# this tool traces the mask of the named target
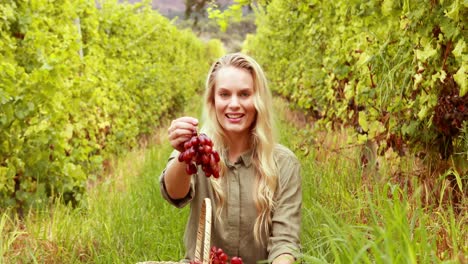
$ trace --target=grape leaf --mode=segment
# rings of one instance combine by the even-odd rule
[[[424,50],[416,50],[416,55],[417,59],[423,62],[426,62],[428,58],[433,57],[436,53],[437,55],[437,50],[433,48],[432,47],[430,43],[426,43],[425,47],[424,45]]]
[[[461,58],[466,48],[466,44],[464,40],[462,39],[460,39],[455,46],[455,47],[452,52],[454,54],[455,58]]]
[[[460,9],[459,5],[459,1],[454,1],[450,7],[449,6],[449,10],[445,10],[444,12],[446,17],[448,17],[452,19],[453,20],[458,22],[459,18],[459,13]]]
[[[462,97],[466,95],[468,91],[467,77],[466,64],[465,64],[460,67],[460,69],[456,72],[457,73],[453,75],[454,79],[459,86],[460,87],[460,91],[459,96]]]

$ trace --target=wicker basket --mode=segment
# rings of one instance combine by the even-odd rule
[[[195,260],[201,261],[204,264],[209,264],[210,252],[211,223],[212,215],[211,202],[209,198],[205,198],[202,205],[197,234],[196,248],[195,251]],[[184,262],[164,261],[147,261],[143,262],[139,262],[136,264],[178,264]],[[203,251],[201,250],[203,246]]]

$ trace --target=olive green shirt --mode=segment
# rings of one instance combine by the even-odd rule
[[[223,180],[226,187],[226,203],[222,212],[222,222],[216,216],[216,209],[215,198],[209,178],[205,177],[204,172],[199,168],[197,175],[191,176],[191,183],[189,192],[185,198],[176,200],[170,198],[165,187],[164,181],[165,169],[160,175],[160,189],[163,197],[175,206],[181,208],[190,203],[190,216],[185,230],[184,241],[186,252],[185,258],[190,260],[194,259],[195,248],[198,224],[203,199],[207,197],[212,200],[212,213],[213,217],[212,226],[211,246],[222,248],[229,257],[240,256],[245,264],[254,264],[258,261],[263,260],[273,261],[276,257],[284,253],[288,253],[296,256],[300,250],[300,240],[299,235],[300,231],[302,198],[300,168],[300,163],[292,152],[284,146],[277,144],[274,150],[274,157],[279,173],[279,183],[274,197],[276,204],[276,209],[272,214],[272,223],[269,236],[262,234],[263,238],[267,243],[263,246],[255,244],[253,227],[257,216],[257,210],[253,198],[255,183],[254,166],[251,159],[252,151],[247,152],[240,156],[239,160],[233,164],[226,160],[227,170],[226,177],[221,177],[217,180]],[[179,152],[175,151],[170,156],[169,161],[177,157]]]

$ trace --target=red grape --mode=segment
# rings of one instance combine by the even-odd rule
[[[239,257],[234,257],[232,258],[231,259],[230,264],[243,264],[243,262],[241,258]]]
[[[212,264],[229,264],[228,262],[229,256],[220,248],[215,247],[217,246],[213,246],[210,250],[210,254],[209,263]],[[232,257],[230,263],[231,264],[243,264],[242,258],[238,257]],[[197,260],[194,260],[190,261],[190,264],[201,264],[201,262]]]
[[[220,157],[218,152],[215,150],[213,150],[212,153],[213,157],[214,157],[216,162],[219,162],[220,161]]]
[[[197,172],[197,168],[195,164],[193,163],[189,163],[187,164],[186,165],[186,170],[187,174],[192,175],[190,174],[195,174]]]
[[[207,154],[211,154],[212,153],[212,149],[211,146],[207,145],[204,145],[203,149],[204,151],[203,152]]]
[[[218,163],[220,159],[219,153],[213,149],[213,141],[205,134],[201,132],[198,136],[196,132],[194,132],[191,138],[183,143],[184,151],[179,154],[178,158],[179,162],[186,162],[186,170],[187,174],[191,175],[197,173],[197,165],[201,165],[202,169],[205,173],[206,177],[212,176],[218,179],[219,175],[219,167]]]
[[[210,163],[210,159],[209,155],[205,154],[202,154],[202,163],[205,165]]]

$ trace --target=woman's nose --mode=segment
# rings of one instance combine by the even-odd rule
[[[238,97],[234,95],[235,96],[232,96],[230,101],[229,104],[230,107],[238,107],[240,106],[239,102],[239,98]]]

